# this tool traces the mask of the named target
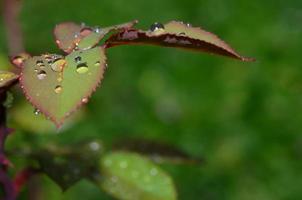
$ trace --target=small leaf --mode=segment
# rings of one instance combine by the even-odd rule
[[[65,58],[61,56],[53,54],[49,54],[45,55],[32,57],[25,62],[25,66],[23,67],[20,80],[21,86],[27,98],[33,105],[37,109],[48,117],[59,127],[63,124],[64,119],[83,104],[88,102],[88,99],[102,80],[105,69],[106,56],[103,48],[98,47],[83,51],[74,51]]]
[[[169,162],[175,164],[199,164],[203,161],[202,160],[194,157],[181,150],[175,146],[167,144],[157,142],[157,141],[148,140],[144,139],[123,139],[125,140],[120,140],[115,143],[114,142],[113,149],[118,150],[129,151],[134,152],[148,156],[151,159],[156,162]]]
[[[8,87],[12,85],[15,81],[16,82],[19,77],[18,75],[12,72],[6,71],[4,71],[0,70],[0,88]]]
[[[149,160],[137,154],[133,153],[119,152],[111,153],[104,156],[101,161],[101,172],[103,179],[101,183],[101,187],[107,192],[116,198],[122,200],[173,200],[177,199],[176,195],[176,191],[172,179],[164,171],[154,164]]]
[[[180,22],[173,21],[164,25],[157,23],[152,25],[149,31],[144,31],[135,29],[125,30],[111,36],[106,42],[107,48],[119,45],[134,44],[146,44],[164,46],[168,47],[181,48],[190,50],[199,51],[220,55],[226,56],[244,61],[253,61],[253,59],[243,57],[233,50],[230,46],[213,34],[196,27]]]
[[[61,49],[67,53],[71,53],[74,49],[78,50],[82,50],[89,49],[96,46],[105,35],[112,31],[120,31],[128,29],[133,27],[137,22],[136,20],[130,22],[122,24],[104,28],[95,27],[95,28],[83,25],[79,25],[72,22],[67,22],[59,24],[55,27],[54,34],[56,38],[56,42],[60,49]]]
[[[72,22],[64,22],[66,23],[62,23],[56,26],[54,30],[54,34],[56,39],[56,43],[60,49],[62,49],[64,52],[69,53],[74,49],[76,45],[76,41],[77,37],[79,37],[78,33],[80,32],[81,28],[81,26],[76,24]]]

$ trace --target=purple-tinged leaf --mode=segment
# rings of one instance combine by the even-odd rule
[[[213,34],[196,27],[192,27],[191,25],[180,22],[173,21],[163,25],[157,22],[151,26],[150,30],[146,31],[139,30],[135,29],[130,29],[121,31],[111,36],[106,42],[106,47],[108,48],[119,45],[138,44],[146,44],[164,46],[168,47],[181,48],[190,50],[206,52],[208,53],[226,56],[244,61],[253,61],[253,59],[244,57],[240,55],[234,50],[226,43]]]
[[[62,49],[64,52],[69,53],[73,51],[73,50],[76,46],[76,41],[79,36],[78,34],[80,31],[82,27],[79,25],[72,22],[64,22],[66,23],[62,23],[56,26],[54,30],[54,34],[56,39],[56,43],[60,49]]]
[[[0,88],[5,88],[10,86],[15,82],[16,82],[19,76],[16,74],[12,72],[6,71],[1,71],[0,69]]]
[[[134,152],[147,156],[154,161],[159,163],[163,162],[167,162],[175,164],[200,164],[202,161],[202,159],[191,156],[185,152],[175,146],[150,140],[142,139],[125,139],[117,141],[113,144],[113,148],[114,150],[118,150]]]
[[[67,53],[71,53],[74,50],[84,50],[92,48],[96,46],[105,35],[112,31],[121,31],[129,29],[133,27],[137,22],[136,20],[130,22],[109,27],[102,28],[96,27],[91,27],[83,25],[79,25],[71,22],[62,23],[56,26],[54,31],[55,39],[56,37],[56,42],[60,49],[61,49]]]
[[[67,56],[65,57],[53,54],[48,54],[40,56],[36,56],[31,58],[26,61],[21,74],[20,80],[21,86],[27,98],[38,110],[49,118],[59,127],[62,125],[65,119],[69,115],[83,104],[87,103],[91,95],[102,80],[105,69],[106,56],[103,48],[97,47],[92,49],[81,51],[75,51]]]

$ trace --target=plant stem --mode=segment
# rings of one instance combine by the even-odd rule
[[[5,144],[5,141],[10,132],[10,131],[6,126],[6,109],[4,105],[3,104],[6,99],[6,88],[5,88],[0,89],[0,182],[2,186],[5,193],[5,195],[4,200],[14,200],[16,199],[16,195],[13,183],[7,174],[7,169],[9,162],[6,157],[5,154],[4,148]]]

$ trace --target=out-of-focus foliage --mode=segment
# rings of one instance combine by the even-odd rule
[[[200,26],[215,33],[244,54],[257,58],[258,62],[248,64],[225,58],[196,54],[179,50],[164,49],[159,47],[137,46],[113,48],[108,51],[109,66],[102,87],[95,94],[88,105],[88,116],[70,129],[57,134],[30,137],[19,130],[9,139],[9,149],[34,142],[40,144],[55,142],[61,146],[88,138],[100,138],[106,143],[110,143],[123,136],[149,138],[173,144],[180,147],[196,157],[205,157],[206,163],[201,166],[177,166],[163,165],[164,169],[171,174],[177,186],[179,200],[194,200],[198,199],[233,200],[250,200],[301,199],[302,170],[302,124],[302,73],[301,66],[302,26],[299,25],[302,19],[302,6],[300,0],[282,1],[278,0],[254,1],[191,0],[117,1],[103,1],[91,0],[83,1],[33,0],[24,2],[24,8],[20,18],[25,35],[25,48],[33,55],[38,55],[46,50],[52,53],[60,53],[53,41],[52,30],[55,24],[65,21],[85,22],[89,24],[97,24],[106,26],[137,18],[146,29],[155,21],[166,22],[175,19],[187,21],[196,26]],[[99,188],[83,180],[62,194],[58,186],[48,178],[42,178],[40,185],[44,199],[82,199],[84,193],[87,200],[100,199],[110,200],[112,198],[100,192]],[[2,20],[0,26],[0,55],[7,54]],[[27,199],[27,190],[23,190],[20,199]],[[14,163],[23,158],[15,156]]]
[[[119,152],[115,152],[108,154],[102,158],[100,163],[102,178],[100,185],[105,191],[117,198],[123,200],[176,200],[177,196],[175,188],[172,180],[170,176],[166,174],[163,170],[158,167],[149,160],[135,153]]]

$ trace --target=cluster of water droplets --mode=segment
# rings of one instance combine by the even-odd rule
[[[165,27],[162,23],[156,22],[154,23],[150,26],[150,30],[152,34],[158,35],[164,33],[165,33]],[[190,23],[186,23],[182,22],[180,23],[186,25],[187,28],[191,28],[192,26]],[[186,36],[186,33],[185,32],[181,32],[177,34],[180,36]]]
[[[54,91],[57,94],[61,93],[63,88],[62,89],[61,83],[63,80],[63,70],[66,64],[66,61],[62,56],[50,54],[46,54],[42,56],[42,58],[37,60],[35,64],[36,64],[35,71],[37,75],[37,79],[41,80],[45,80],[47,77],[47,71],[46,67],[49,67],[50,65],[50,69],[54,72],[58,73],[58,77],[57,80],[58,84],[55,86]]]

